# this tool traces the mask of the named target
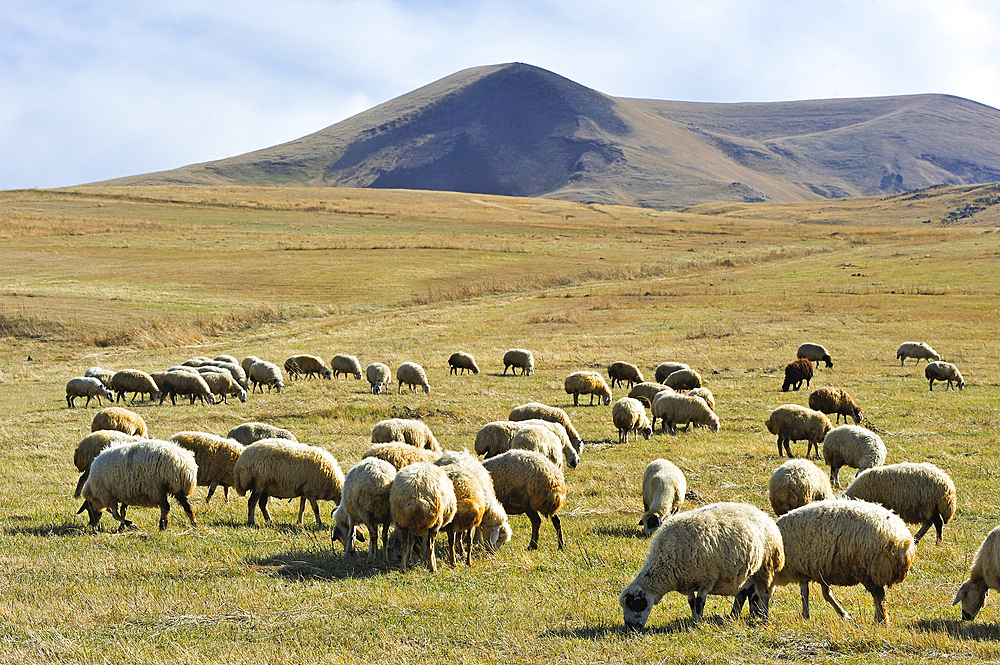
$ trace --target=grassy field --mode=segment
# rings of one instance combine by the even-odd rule
[[[995,187],[965,187],[892,197],[797,204],[712,204],[677,213],[549,201],[440,193],[308,189],[160,188],[0,192],[0,461],[7,477],[0,484],[0,662],[294,663],[307,662],[900,662],[1000,659],[1000,607],[990,600],[975,622],[963,623],[951,602],[980,542],[999,521],[1000,452],[997,359],[1000,354],[1000,208]],[[478,427],[526,401],[541,401],[566,408],[586,441],[579,468],[565,472],[569,496],[561,512],[567,547],[558,552],[551,525],[543,524],[539,550],[526,552],[529,524],[523,516],[512,517],[515,538],[496,557],[475,556],[472,568],[385,570],[331,550],[329,531],[294,527],[297,503],[273,502],[274,524],[248,529],[244,499],[204,503],[205,487],[194,493],[199,526],[191,530],[175,505],[167,532],[156,531],[156,510],[132,509],[138,530],[115,534],[110,517],[93,533],[76,513],[74,452],[97,408],[66,409],[64,383],[90,366],[158,370],[196,355],[255,355],[279,363],[296,352],[330,357],[339,351],[395,367],[409,359],[427,367],[432,393],[370,395],[365,381],[297,381],[284,392],[213,407],[135,405],[156,437],[194,428],[219,434],[248,419],[268,421],[334,453],[346,471],[366,451],[372,424],[389,416],[423,417],[446,448],[471,447]],[[781,393],[782,370],[804,340],[830,348],[836,366],[819,371],[811,386],[834,385],[849,390],[874,424],[887,431],[888,462],[929,460],[949,472],[958,487],[959,505],[941,546],[924,539],[906,582],[888,591],[889,626],[874,625],[871,598],[861,587],[833,589],[855,621],[842,621],[813,588],[811,621],[800,619],[797,587],[777,589],[768,625],[725,619],[729,599],[710,597],[703,625],[692,627],[685,597],[670,593],[653,611],[644,633],[625,632],[616,598],[644,562],[648,542],[637,537],[642,470],[657,456],[675,461],[704,502],[742,500],[768,510],[767,480],[781,461],[763,422],[774,406],[807,402],[808,391]],[[715,395],[723,427],[618,444],[608,407],[573,406],[561,383],[572,370],[605,367],[616,359],[634,362],[650,378],[657,363],[680,359],[700,371]],[[922,365],[900,367],[894,350],[906,340],[926,341],[961,368],[969,386],[962,392],[928,391]],[[502,376],[502,354],[514,345],[534,350],[537,370],[531,377]],[[446,358],[457,349],[474,353],[484,372],[475,376],[449,376]],[[968,203],[985,208],[970,218],[941,222]]]

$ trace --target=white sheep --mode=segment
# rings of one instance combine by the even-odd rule
[[[808,400],[809,408],[827,414],[837,414],[836,423],[838,423],[842,415],[845,420],[850,416],[856,424],[860,424],[863,419],[862,412],[849,393],[841,388],[823,387],[810,393]]]
[[[235,395],[242,403],[246,403],[247,395],[246,390],[233,379],[231,373],[211,370],[203,371],[199,370],[201,376],[208,386],[211,393],[219,396],[216,402],[220,402],[228,404],[228,395]]]
[[[857,475],[867,469],[880,466],[884,463],[887,452],[882,439],[872,431],[858,425],[842,425],[829,430],[823,441],[823,459],[830,467],[830,481],[832,485],[839,488],[839,470],[843,465],[858,469]]]
[[[657,393],[664,391],[676,392],[673,389],[661,383],[653,382],[642,382],[634,386],[630,391],[627,396],[638,400],[642,403],[644,407],[650,408]]]
[[[606,405],[610,404],[612,395],[611,391],[599,373],[587,370],[570,373],[565,379],[564,383],[565,393],[573,395],[574,406],[579,406],[579,394],[589,394],[591,407],[595,395],[599,397],[599,403]]]
[[[269,393],[273,387],[276,392],[280,393],[285,384],[284,383],[281,368],[274,364],[267,361],[260,361],[252,364],[248,376],[248,381],[252,387],[251,392],[255,392],[259,385],[263,394],[264,391],[263,386],[267,386]]]
[[[74,452],[74,464],[79,472],[81,472],[74,494],[74,498],[79,498],[83,487],[89,475],[90,467],[93,461],[103,449],[120,442],[129,442],[138,440],[143,437],[129,435],[117,430],[97,430],[84,437],[77,446]]]
[[[782,456],[784,450],[788,457],[794,457],[790,449],[790,442],[804,439],[808,439],[806,458],[810,456],[811,449],[815,446],[818,457],[819,452],[819,446],[832,426],[825,414],[794,404],[786,404],[778,407],[772,411],[765,423],[769,433],[777,435],[778,457]]]
[[[203,361],[196,367],[199,371],[205,368],[212,368],[223,371],[228,372],[231,376],[242,388],[246,389],[249,387],[247,378],[247,374],[239,363],[224,361],[215,359]]]
[[[396,475],[396,468],[388,462],[374,457],[366,457],[350,469],[345,476],[342,493],[342,499],[333,514],[335,525],[332,535],[332,540],[343,544],[346,554],[353,553],[357,524],[366,524],[370,540],[367,563],[372,564],[379,553],[379,529],[381,525],[384,560],[388,563],[387,539],[389,526],[392,521],[389,504],[390,490]]]
[[[84,375],[86,377],[91,377],[98,378],[106,387],[110,388],[110,381],[115,373],[114,371],[105,369],[100,367],[94,366],[86,369]]]
[[[661,392],[654,399],[651,410],[653,427],[658,417],[661,421],[661,431],[669,430],[671,434],[676,434],[678,425],[682,425],[688,430],[692,423],[697,426],[707,426],[713,431],[718,431],[720,427],[720,422],[718,417],[701,398],[684,394]]]
[[[143,418],[138,414],[122,407],[113,406],[104,408],[95,415],[92,421],[91,428],[92,433],[101,430],[117,430],[129,435],[134,435],[144,438],[148,438],[148,429]]]
[[[569,438],[565,428],[562,424],[540,419],[532,419],[520,421],[496,421],[486,424],[477,432],[474,447],[476,454],[491,457],[501,454],[512,448],[531,449],[536,449],[545,454],[558,466],[562,467],[564,456],[566,464],[575,469],[579,462],[579,457]],[[541,426],[547,428],[558,438],[560,443],[551,457],[546,450],[531,447],[524,447],[529,442],[524,439],[520,440],[517,446],[511,444],[519,430],[529,426]]]
[[[370,449],[363,454],[362,458],[374,457],[388,462],[394,466],[397,470],[416,462],[436,462],[441,456],[441,452],[417,448],[409,444],[398,441],[373,444]]]
[[[582,452],[583,440],[571,422],[567,413],[562,409],[536,402],[531,402],[517,406],[511,410],[507,420],[516,421],[531,420],[538,419],[560,424],[564,427],[571,443],[577,453]]]
[[[609,377],[611,381],[611,389],[618,385],[622,385],[627,382],[630,388],[644,381],[643,375],[636,365],[622,361],[617,361],[609,365],[607,369]]]
[[[87,397],[85,407],[89,407],[90,402],[92,398],[96,398],[98,402],[99,406],[103,406],[102,398],[108,399],[110,403],[114,403],[115,399],[114,393],[110,390],[97,377],[74,377],[69,380],[66,385],[66,399],[69,408],[75,408],[75,399],[78,397]]]
[[[426,373],[422,366],[414,362],[404,362],[397,368],[396,375],[398,386],[398,393],[400,393],[403,385],[407,384],[412,393],[418,385],[420,386],[425,394],[430,392],[430,389]]]
[[[466,352],[454,352],[449,359],[450,374],[464,374],[466,370],[474,374],[479,374],[480,370],[473,355]]]
[[[952,604],[962,603],[962,619],[966,621],[974,620],[984,605],[989,589],[1000,590],[1000,525],[988,534],[976,552],[969,574],[969,579],[961,585]]]
[[[245,422],[231,429],[227,434],[227,438],[233,439],[246,446],[263,439],[278,438],[287,439],[291,441],[297,441],[297,439],[291,431],[265,423],[259,422]]]
[[[648,440],[652,433],[652,426],[643,406],[639,400],[628,397],[623,397],[617,401],[612,408],[612,420],[618,432],[618,443],[627,443],[629,433],[635,431],[637,437],[640,432],[644,438]]]
[[[194,369],[180,371],[171,371],[156,374],[163,384],[160,396],[160,405],[169,395],[172,404],[176,405],[176,396],[179,395],[188,397],[192,405],[196,399],[208,404],[215,404],[216,401],[208,384],[198,371]]]
[[[214,357],[213,360],[228,363],[234,364],[238,366],[240,365],[240,361],[236,357],[226,354],[221,354]]]
[[[235,484],[234,473],[235,465],[245,446],[233,439],[199,431],[181,431],[168,440],[194,453],[198,468],[197,485],[209,487],[205,501],[207,505],[218,486],[222,486],[226,500],[228,501],[228,489]]]
[[[365,371],[366,378],[371,385],[371,392],[374,394],[380,394],[386,392],[388,385],[392,380],[392,375],[391,368],[380,362],[369,364]]]
[[[332,357],[331,364],[334,378],[338,378],[341,373],[345,375],[353,375],[356,380],[360,380],[362,372],[361,365],[357,357],[351,355],[339,353]]]
[[[703,386],[701,387],[691,389],[686,392],[687,395],[703,399],[712,411],[715,411],[716,404],[713,393],[709,389]]]
[[[333,376],[330,368],[326,366],[325,362],[317,356],[306,354],[292,355],[284,361],[284,368],[291,378],[295,379],[302,375],[308,378],[315,376],[324,379],[329,379]]]
[[[925,376],[929,381],[929,390],[933,391],[933,383],[936,381],[946,382],[946,390],[956,387],[962,391],[967,384],[958,369],[954,364],[942,361],[929,362],[925,367]]]
[[[549,427],[552,423],[529,425],[525,424],[516,431],[510,442],[510,449],[529,450],[538,451],[562,470],[563,464],[563,442],[555,432]],[[569,459],[569,463],[572,468],[576,467],[579,460],[571,446],[567,446],[574,457]]]
[[[769,480],[769,498],[772,509],[778,517],[790,511],[812,502],[832,499],[834,495],[828,476],[815,464],[807,459],[792,459],[785,462],[774,471]]]
[[[686,489],[686,480],[682,471],[673,463],[665,459],[656,459],[648,464],[643,474],[642,491],[644,513],[639,523],[643,537],[648,537],[655,533],[665,519],[678,512],[685,499]]]
[[[844,493],[846,497],[877,503],[894,512],[906,523],[922,524],[913,539],[916,544],[933,524],[935,528],[938,543],[942,542],[943,525],[949,522],[956,509],[956,490],[953,482],[947,473],[931,463],[907,463],[906,462],[867,469],[858,475]]]
[[[928,362],[940,360],[940,355],[932,348],[928,344],[921,342],[904,342],[899,346],[896,356],[901,361],[901,365],[905,365],[906,358],[916,358],[915,364],[919,364],[919,360],[923,359]]]
[[[143,439],[139,441],[122,443],[106,447],[92,462],[89,476],[82,490],[84,502],[78,513],[88,510],[91,527],[96,526],[107,509],[119,523],[119,530],[135,527],[126,515],[128,506],[157,507],[161,510],[159,524],[160,531],[166,529],[169,510],[168,496],[173,496],[185,511],[192,526],[196,526],[195,515],[187,498],[193,491],[197,478],[197,466],[192,453],[172,443],[158,440]]]
[[[497,499],[491,476],[478,458],[466,450],[460,451],[445,451],[434,463],[439,466],[445,466],[453,464],[459,465],[473,474],[484,491],[486,502],[480,528],[476,530],[475,543],[483,543],[487,550],[492,553],[498,551],[505,543],[509,541],[512,534],[507,515],[502,505]]]
[[[808,359],[818,367],[818,362],[824,362],[828,368],[833,368],[833,362],[830,354],[824,346],[816,343],[807,342],[800,345],[797,350],[796,357],[802,359]]]
[[[134,403],[139,394],[149,394],[150,401],[160,396],[160,389],[149,374],[140,370],[132,369],[125,369],[117,372],[112,376],[109,388],[118,395],[115,401],[124,401],[127,393],[133,393],[130,403]]]
[[[239,364],[243,370],[246,376],[249,377],[250,369],[252,365],[258,362],[262,362],[262,358],[251,355],[242,359]]]
[[[456,510],[456,498],[453,484],[443,469],[431,463],[419,462],[398,470],[390,490],[390,510],[392,519],[404,536],[402,546],[402,561],[404,569],[415,541],[419,539],[427,558],[429,570],[437,572],[434,542],[439,531],[453,520]]]
[[[423,448],[434,451],[440,451],[441,447],[428,425],[420,420],[395,418],[380,421],[373,426],[371,438],[371,443],[384,443],[396,441],[401,441],[418,448]]]
[[[486,491],[474,473],[460,464],[439,465],[446,473],[453,486],[455,497],[455,512],[451,521],[444,525],[443,530],[448,534],[449,560],[450,565],[455,566],[456,544],[465,551],[466,566],[471,566],[472,532],[480,527],[486,510],[487,498]]]
[[[655,382],[658,383],[663,384],[669,375],[677,371],[690,369],[689,365],[684,363],[667,361],[658,365],[654,371]]]
[[[512,368],[512,374],[516,374],[516,368],[522,368],[521,375],[531,375],[534,370],[534,359],[531,351],[524,349],[511,349],[505,352],[503,360],[504,364],[503,374],[505,375],[508,368]]]
[[[645,563],[632,582],[620,594],[619,601],[626,627],[643,629],[653,606],[668,592],[677,591],[687,596],[694,622],[702,621],[707,595],[736,596],[750,584],[758,592],[750,610],[766,621],[768,615],[770,595],[774,577],[784,564],[782,538],[773,520],[757,507],[740,503],[715,503],[674,515],[663,522],[653,537]],[[734,603],[731,614],[737,617],[742,606]]]
[[[264,439],[248,445],[240,455],[234,467],[235,491],[242,497],[249,491],[248,508],[248,526],[255,526],[255,506],[259,505],[264,521],[271,522],[271,516],[267,509],[267,502],[270,497],[281,498],[300,498],[300,507],[296,524],[302,526],[306,500],[311,504],[318,527],[323,527],[317,500],[341,501],[344,476],[334,455],[321,448],[284,439]]]
[[[666,377],[662,382],[667,386],[677,391],[685,391],[702,387],[702,377],[698,372],[689,368],[675,371]]]
[[[557,513],[565,500],[566,488],[562,471],[542,454],[534,451],[510,450],[503,454],[484,460],[483,465],[490,474],[497,498],[508,515],[526,514],[533,528],[528,550],[537,549],[541,521],[541,517],[549,517],[556,531],[558,550],[565,548],[560,519]]]

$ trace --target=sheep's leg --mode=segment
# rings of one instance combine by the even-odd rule
[[[872,596],[874,605],[876,623],[881,623],[883,624],[887,622],[885,603],[885,592],[884,587],[877,585],[872,582],[864,582],[863,584]]]
[[[269,523],[272,521],[271,516],[267,508],[267,504],[270,497],[266,492],[262,491],[260,497],[258,504],[263,517],[265,521]]]
[[[89,468],[83,472],[80,477],[74,495],[75,498],[79,498],[81,496],[83,487],[85,485],[86,481],[89,476]]]
[[[191,525],[193,527],[197,526],[195,517],[192,506],[190,504],[186,496],[182,493],[176,493],[174,496],[188,517]]]
[[[455,556],[456,538],[456,534],[452,525],[449,525],[446,529],[448,538],[449,554],[449,565],[455,568]]]
[[[564,542],[560,518],[556,515],[551,515],[551,520],[555,529],[557,537],[557,546],[559,550],[564,549]]]
[[[704,589],[695,594],[693,593],[688,596],[689,606],[691,607],[693,622],[699,622],[702,620],[708,592]]]
[[[407,566],[410,551],[413,545],[413,538],[406,529],[401,529],[402,534],[400,539],[403,546],[401,564],[403,569],[405,570]]]
[[[936,509],[933,518],[936,531],[936,541],[939,545],[943,540],[943,520],[939,512]]]
[[[837,612],[842,618],[850,620],[850,616],[847,612],[836,600],[832,595],[831,590],[829,585],[822,582],[820,582],[821,590],[824,598]]]
[[[437,573],[435,540],[438,532],[437,529],[431,529],[428,533],[426,542],[428,563],[431,572]]]
[[[839,483],[839,473],[840,465],[836,466],[831,466],[830,479],[831,485],[839,489],[841,487]]]
[[[574,402],[574,406],[578,406],[578,403],[579,393],[574,392],[573,394]]]
[[[209,487],[205,502],[208,504],[218,485],[218,483],[212,483]]]
[[[382,547],[384,554],[384,559],[387,566],[389,562],[388,541],[388,533],[390,522],[392,520],[386,519],[382,525]]]
[[[371,513],[367,513],[365,522],[369,535],[370,540],[369,544],[367,562],[368,564],[372,564],[377,557],[379,545],[379,536],[374,518]]]
[[[741,615],[743,606],[747,599],[751,597],[754,592],[754,581],[749,579],[742,589],[735,595],[730,614],[731,618],[737,618]]]
[[[465,548],[466,564],[469,568],[472,565],[471,560],[472,546],[471,539],[472,535],[471,530],[463,533],[463,540]]]
[[[807,620],[810,618],[809,605],[809,581],[800,581],[799,583],[802,608],[801,614],[802,618]]]
[[[312,507],[318,528],[322,528],[323,524],[320,515],[320,511],[316,497],[309,497],[309,501]],[[300,509],[300,517],[302,512]]]
[[[248,525],[252,527],[255,526],[255,509],[261,496],[260,492],[253,490],[248,499]]]
[[[538,545],[540,526],[541,521],[539,515],[534,511],[529,509],[526,514],[531,522],[532,528],[531,538],[527,550],[534,550],[538,548]]]

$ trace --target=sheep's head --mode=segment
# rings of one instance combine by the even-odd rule
[[[975,619],[985,602],[989,589],[983,578],[976,578],[978,579],[966,581],[959,589],[953,602],[953,606],[962,603],[962,620],[971,621]]]
[[[652,432],[652,427],[648,425],[642,428],[641,432],[645,440],[649,440],[651,436]]]
[[[245,403],[247,398],[247,394],[245,389],[241,388],[240,388],[237,394],[238,397],[242,403]]]
[[[639,524],[643,537],[649,537],[653,535],[662,523],[660,516],[654,513],[647,513],[639,522]]]
[[[623,617],[626,627],[636,629],[644,628],[650,612],[656,600],[646,594],[645,590],[634,582],[621,593],[619,601],[623,611]]]

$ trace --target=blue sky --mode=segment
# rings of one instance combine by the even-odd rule
[[[597,1],[587,0],[416,0],[287,0],[280,2],[171,0],[167,2],[4,0],[0,5],[0,189],[65,186],[177,167],[239,154],[297,138],[459,70],[474,66],[520,61],[548,69],[584,85],[615,96],[718,102],[764,101],[934,93],[953,94],[1000,109],[1000,4],[994,0],[788,0]]]

